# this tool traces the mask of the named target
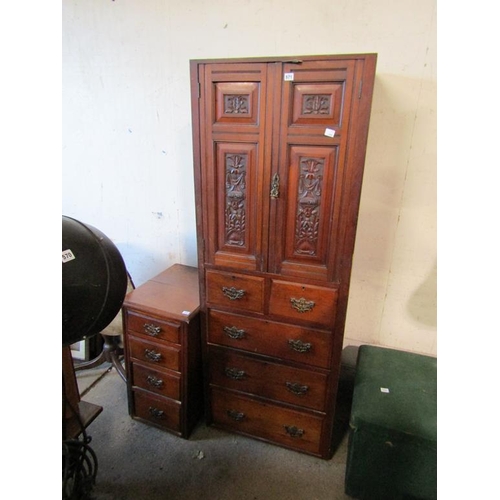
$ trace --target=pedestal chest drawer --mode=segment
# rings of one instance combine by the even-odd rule
[[[129,311],[127,319],[128,323],[128,329],[130,333],[134,333],[146,336],[158,340],[163,340],[174,343],[179,344],[181,326],[180,323],[172,322],[168,322]]]
[[[225,349],[210,348],[209,352],[210,378],[211,384],[276,400],[320,411],[325,411],[325,402],[327,382],[328,377],[325,373],[297,368],[238,355]]]
[[[211,392],[212,410],[215,424],[221,427],[241,433],[251,435],[267,441],[276,442],[284,446],[314,454],[320,454],[320,440],[323,418],[317,415],[305,413],[255,400],[223,390],[212,388]]]
[[[210,343],[221,345],[265,355],[325,368],[329,366],[333,346],[334,338],[332,334],[326,331],[314,329],[242,316],[214,310],[210,310],[208,320],[208,339]]]
[[[180,400],[180,374],[175,372],[169,372],[157,370],[151,368],[138,363],[133,363],[132,368],[132,385],[155,393],[159,395],[165,396],[175,400]]]
[[[132,395],[134,402],[136,416],[159,426],[178,432],[180,431],[180,423],[181,403],[165,398],[160,398],[139,390],[134,390]]]
[[[180,367],[180,347],[173,345],[166,345],[158,343],[154,343],[130,337],[129,342],[129,346],[131,357],[137,360],[153,365],[179,371]]]

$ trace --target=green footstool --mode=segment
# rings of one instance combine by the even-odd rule
[[[359,499],[373,500],[420,499],[437,499],[437,358],[384,348],[364,345],[359,348],[350,423],[350,429],[345,486],[346,494]]]

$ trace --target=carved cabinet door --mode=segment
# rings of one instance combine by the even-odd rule
[[[300,64],[288,63],[283,64],[282,95],[277,157],[275,164],[280,186],[280,195],[272,201],[274,224],[283,228],[280,233],[274,232],[273,253],[270,257],[270,267],[273,272],[292,276],[313,278],[323,281],[339,281],[336,267],[343,222],[342,214],[349,200],[342,195],[347,186],[346,166],[350,158],[348,138],[351,122],[351,115],[357,100],[356,65],[355,60],[304,61]]]
[[[267,63],[223,64],[225,63],[204,65],[200,70],[200,121],[204,124],[201,133],[201,159],[203,184],[206,195],[204,199],[205,229],[204,234],[209,236],[204,242],[205,261],[218,266],[224,266],[252,271],[262,271],[265,266],[269,204],[268,191],[263,186],[268,183],[270,164],[270,137],[272,90]]]

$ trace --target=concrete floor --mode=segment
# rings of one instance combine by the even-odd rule
[[[90,445],[98,459],[97,481],[93,491],[95,500],[198,500],[202,498],[218,500],[345,500],[351,498],[344,494],[344,482],[347,448],[347,428],[345,420],[337,437],[339,444],[332,460],[323,460],[208,427],[201,421],[188,441],[131,419],[128,414],[126,386],[115,370],[106,365],[98,369],[77,372],[77,378],[83,400],[102,406],[104,410],[86,430],[91,439]]]

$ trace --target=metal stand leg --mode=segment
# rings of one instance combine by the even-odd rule
[[[79,371],[96,367],[106,362],[110,362],[115,368],[122,379],[126,382],[127,379],[125,370],[121,362],[121,358],[123,355],[123,349],[120,345],[121,339],[120,335],[108,335],[100,333],[104,340],[102,351],[96,358],[87,362],[79,363],[75,365],[75,371]]]

